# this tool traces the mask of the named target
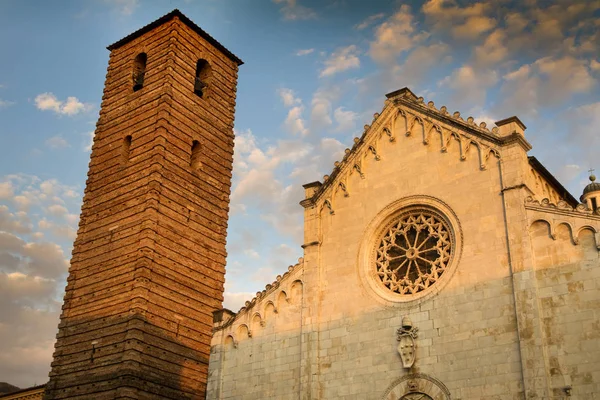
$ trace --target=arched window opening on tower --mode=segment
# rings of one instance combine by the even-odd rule
[[[192,144],[190,163],[190,165],[194,170],[198,170],[202,167],[201,160],[201,147],[200,143],[196,140],[194,140]]]
[[[132,141],[132,137],[131,135],[127,135],[123,140],[121,153],[122,163],[127,163],[129,160],[131,143]]]
[[[596,211],[598,207],[597,200],[595,197],[593,198],[591,198],[592,210],[592,211]]]
[[[136,56],[134,61],[133,74],[133,91],[138,91],[143,87],[146,68],[147,57],[146,53],[141,53]]]
[[[200,98],[204,97],[208,88],[208,82],[211,74],[211,70],[210,66],[206,60],[202,59],[197,61],[195,78],[194,89],[194,93],[200,97]]]

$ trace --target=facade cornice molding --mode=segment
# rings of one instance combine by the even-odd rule
[[[299,204],[305,209],[314,207],[316,204],[313,197],[310,198],[302,200]]]
[[[516,143],[526,152],[528,152],[532,149],[532,145],[527,141],[523,135],[515,131],[510,134],[510,135],[500,138],[500,146],[507,146]]]
[[[586,204],[579,204],[575,207],[571,207],[566,201],[560,201],[556,204],[550,202],[550,200],[546,198],[541,201],[536,200],[530,196],[525,199],[525,208],[529,210],[545,213],[564,216],[589,219],[600,223],[600,216],[599,211],[594,212],[588,208]]]
[[[461,129],[464,133],[468,133],[479,139],[487,140],[490,144],[498,146],[502,144],[502,138],[497,136],[498,129],[495,127],[491,130],[487,128],[487,124],[483,122],[478,126],[472,117],[468,117],[466,121],[460,116],[460,112],[456,112],[451,116],[444,105],[438,110],[432,101],[425,104],[422,97],[415,99],[403,97],[393,99],[394,104],[398,105],[401,104],[415,111],[426,115],[450,126]]]
[[[264,290],[257,292],[255,297],[250,300],[246,301],[244,306],[243,306],[236,312],[227,309],[223,309],[213,312],[213,332],[221,331],[234,324],[245,316],[258,304],[278,289],[292,277],[296,277],[298,271],[302,271],[304,264],[304,258],[299,258],[297,264],[289,266],[287,271],[282,275],[277,275],[276,279],[271,284],[267,284]],[[227,315],[228,319],[224,319],[225,315]],[[220,316],[222,320],[218,320]]]

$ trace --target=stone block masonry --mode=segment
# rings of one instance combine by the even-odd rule
[[[93,146],[79,229],[74,248],[49,382],[44,399],[201,399],[205,397],[212,330],[212,312],[221,308],[225,268],[225,249],[233,151],[233,126],[238,66],[242,61],[176,10],[112,45],[101,110]],[[195,93],[199,65],[203,66],[204,92]]]

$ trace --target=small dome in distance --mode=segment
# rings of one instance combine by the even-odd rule
[[[588,206],[593,212],[597,212],[600,208],[600,183],[596,182],[596,177],[593,173],[593,169],[589,171],[591,174],[589,178],[590,182],[584,189],[580,201]]]
[[[589,180],[592,182],[589,184],[584,188],[583,195],[585,195],[592,192],[596,192],[596,191],[600,192],[600,183],[596,182],[596,176],[592,174],[591,176],[590,174]]]

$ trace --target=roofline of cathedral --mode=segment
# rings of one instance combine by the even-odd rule
[[[226,48],[177,9],[176,9],[145,26],[108,46],[107,49],[111,51],[116,49],[137,38],[176,17],[177,17],[190,28],[206,40],[233,61],[239,66],[243,64],[243,61]]]
[[[571,207],[576,207],[580,203],[541,163],[537,158],[533,156],[529,156],[528,159],[529,163],[541,176],[545,178],[548,182],[567,202]]]
[[[386,94],[386,105],[382,108],[381,115],[387,109],[388,105],[400,103],[416,111],[435,118],[448,124],[456,126],[480,138],[499,146],[505,145],[516,142],[527,152],[533,148],[523,134],[515,131],[504,137],[497,136],[498,127],[513,123],[524,131],[527,127],[518,117],[514,116],[495,122],[496,126],[490,130],[484,122],[478,126],[470,116],[465,122],[460,116],[459,112],[450,115],[444,106],[439,109],[435,108],[433,102],[425,103],[422,97],[417,97],[407,86],[400,89]],[[372,125],[365,125],[365,129],[360,138],[355,138],[354,144],[341,163],[337,163],[332,172],[328,175],[323,183],[319,181],[311,182],[302,186],[306,188],[316,188],[312,196],[301,201],[300,204],[304,207],[311,207],[324,194],[340,172],[345,161],[358,150],[381,113],[376,113]],[[566,199],[570,206],[575,207],[580,203],[534,156],[529,156],[528,159],[531,166],[541,175],[546,178],[549,184]]]
[[[46,384],[38,385],[26,388],[20,389],[19,390],[7,393],[0,393],[0,399],[12,397],[21,393],[25,393],[31,391],[35,391],[46,388],[47,382]]]

